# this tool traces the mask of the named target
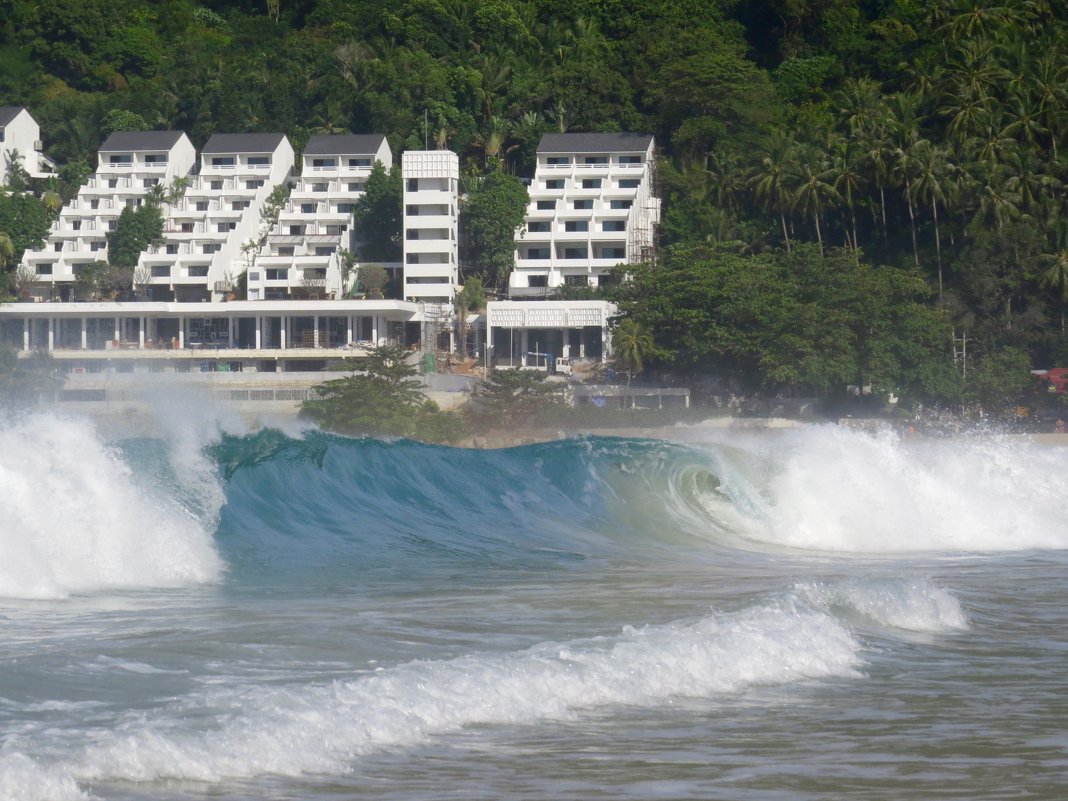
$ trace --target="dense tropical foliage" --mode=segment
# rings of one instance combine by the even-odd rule
[[[1068,235],[1064,136],[1068,128],[1068,6],[1046,0],[933,0],[929,3],[807,0],[370,0],[164,0],[0,0],[0,104],[26,104],[40,122],[48,154],[67,167],[51,191],[68,198],[107,133],[120,127],[186,129],[199,147],[215,131],[283,130],[299,149],[316,132],[385,132],[395,153],[407,147],[446,146],[461,154],[467,173],[529,176],[538,139],[546,131],[650,131],[663,152],[657,176],[663,205],[663,264],[637,271],[650,303],[624,292],[624,311],[649,326],[663,365],[726,369],[749,385],[822,392],[842,381],[878,381],[953,400],[978,391],[979,376],[1068,360],[1064,309],[1068,302]],[[0,201],[0,225],[20,250],[42,236],[38,211],[22,210],[14,224]],[[500,254],[487,252],[473,269],[488,287],[504,286]],[[395,254],[399,228],[383,228],[373,259]],[[382,175],[383,196],[398,192],[396,180]],[[857,321],[874,314],[869,333]],[[683,326],[682,311],[698,318]]]

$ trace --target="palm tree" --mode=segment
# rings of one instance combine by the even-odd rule
[[[813,147],[800,155],[793,174],[793,199],[791,210],[799,210],[804,215],[810,213],[814,222],[821,253],[823,252],[823,241],[821,220],[824,207],[842,199],[838,192],[830,182],[824,159],[817,149]]]
[[[1042,261],[1048,265],[1047,269],[1039,276],[1039,282],[1043,287],[1054,290],[1060,307],[1060,316],[1062,333],[1065,329],[1065,314],[1064,310],[1065,304],[1068,300],[1068,249],[1062,249],[1054,254],[1046,254],[1040,257]]]
[[[859,258],[859,246],[854,199],[854,190],[859,191],[860,187],[861,176],[858,167],[857,150],[847,139],[840,137],[833,142],[830,174],[833,178],[833,187],[840,195],[844,194],[849,211],[852,229],[852,246],[856,258]]]
[[[628,402],[631,378],[642,371],[645,360],[655,354],[656,348],[653,336],[647,327],[631,318],[627,318],[621,321],[612,335],[612,344],[616,360],[626,365],[628,374],[624,405]]]
[[[759,165],[751,169],[750,180],[756,200],[768,210],[779,214],[787,251],[791,250],[790,239],[786,223],[785,211],[792,206],[792,197],[788,186],[789,176],[793,168],[793,144],[782,131],[776,130],[772,135],[767,148],[761,157]]]
[[[926,199],[930,201],[934,223],[939,291],[939,306],[943,304],[943,274],[941,244],[938,207],[946,202],[946,180],[953,169],[947,158],[947,152],[923,139],[914,149],[915,181],[912,188],[918,199]]]

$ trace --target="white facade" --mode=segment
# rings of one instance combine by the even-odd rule
[[[79,190],[78,196],[62,209],[43,248],[25,253],[22,264],[37,277],[31,292],[35,299],[71,299],[71,289],[78,273],[85,265],[108,259],[106,234],[114,229],[123,208],[140,205],[151,188],[157,185],[168,186],[174,178],[187,176],[195,162],[195,149],[185,133],[174,131],[152,131],[148,132],[118,132],[111,135],[98,152],[98,169]]]
[[[167,209],[164,239],[141,254],[136,277],[147,283],[152,299],[182,301],[223,300],[232,292],[237,277],[249,266],[252,256],[244,247],[248,241],[258,238],[262,207],[275,187],[288,179],[294,165],[294,150],[282,133],[259,134],[216,134],[211,137],[201,153],[198,175],[191,175],[183,197]]]
[[[532,366],[540,359],[551,361],[556,358],[585,359],[605,362],[611,351],[609,321],[617,312],[615,305],[600,300],[570,301],[535,300],[525,301],[489,301],[486,314],[486,338],[489,345],[488,365],[501,369]]]
[[[355,251],[352,228],[354,207],[364,192],[365,184],[376,161],[381,161],[388,171],[392,164],[392,154],[384,135],[321,135],[311,137],[304,150],[301,173],[261,252],[257,254],[248,276],[248,299],[341,298],[349,288],[343,274],[341,249]]]
[[[41,154],[40,127],[25,107],[0,106],[0,186],[6,185],[8,178],[7,174],[9,161],[16,153],[21,159],[21,166],[32,177],[44,177],[52,174],[52,164]]]
[[[530,199],[525,222],[516,237],[516,267],[509,280],[509,294],[513,297],[543,296],[559,286],[596,287],[604,283],[610,270],[620,264],[641,262],[652,257],[656,228],[660,218],[659,199],[652,193],[655,161],[653,137],[645,134],[578,133],[574,134],[546,134],[539,145],[535,175],[529,190]]]
[[[441,303],[451,302],[458,286],[458,202],[459,160],[455,153],[445,150],[429,151],[406,151],[401,158],[404,182],[403,248],[404,258],[404,299]]]

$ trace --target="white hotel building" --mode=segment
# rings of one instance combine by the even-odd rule
[[[380,161],[388,170],[392,164],[392,154],[387,140],[380,134],[365,135],[317,135],[310,138],[303,153],[301,176],[293,180],[293,189],[266,241],[265,247],[257,254],[248,274],[248,300],[321,299],[341,299],[351,287],[351,277],[343,275],[341,249],[355,251],[353,209],[364,193],[366,182],[375,163]]]
[[[181,302],[220,301],[232,293],[237,277],[249,266],[245,243],[258,237],[262,207],[274,188],[287,180],[293,168],[294,150],[282,133],[259,133],[255,134],[214,134],[201,151],[199,173],[190,177],[183,197],[168,208],[163,241],[143,251],[138,263],[138,275],[146,277],[150,299]]]
[[[52,174],[53,165],[41,152],[42,148],[39,125],[26,108],[19,106],[0,106],[0,186],[6,186],[8,179],[8,166],[10,161],[17,154],[21,161],[22,168],[32,177],[46,177]]]
[[[525,223],[516,236],[516,267],[510,278],[509,295],[514,298],[544,297],[560,286],[596,287],[605,283],[612,267],[651,258],[660,212],[659,200],[653,194],[654,141],[651,135],[624,133],[567,133],[543,135],[537,154],[537,163]]]
[[[402,156],[402,170],[404,179],[403,206],[403,257],[404,299],[432,303],[450,303],[458,287],[458,204],[459,160],[456,154],[447,150],[407,151]]]
[[[105,141],[99,152],[97,169],[73,200],[62,209],[42,249],[25,253],[21,264],[36,276],[31,292],[35,300],[72,300],[73,285],[78,272],[85,266],[94,262],[107,260],[107,233],[114,229],[124,207],[140,205],[148,191],[157,184],[168,185],[175,177],[185,177],[195,164],[195,149],[185,133],[173,131],[115,132]]]
[[[555,358],[606,360],[610,352],[609,321],[616,309],[605,300],[555,300],[551,297],[562,287],[595,288],[607,285],[614,267],[653,258],[661,205],[654,192],[655,144],[651,135],[626,133],[547,133],[540,142],[525,223],[516,236],[516,263],[509,282],[509,300],[488,303],[486,323],[492,362],[498,367],[538,365]]]

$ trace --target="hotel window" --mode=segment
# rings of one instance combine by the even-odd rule
[[[587,232],[589,229],[589,225],[588,221],[583,220],[581,221],[569,221],[565,222],[565,231],[570,232]]]
[[[147,178],[143,180],[143,187],[147,189],[147,188],[151,188],[159,184],[159,178]]]
[[[117,220],[109,220],[107,226],[109,231],[113,231],[117,229]]]
[[[253,180],[249,180],[245,182],[246,189],[252,190],[260,188],[264,185],[264,179],[255,179]]]
[[[270,161],[268,156],[252,156],[248,158],[248,165],[253,167],[268,166]]]
[[[626,209],[630,209],[632,205],[632,200],[628,199],[626,200],[614,200],[610,201],[610,208],[620,210]]]
[[[583,275],[569,275],[564,277],[564,282],[566,286],[573,286],[571,287],[579,286],[584,287],[590,285],[587,276]]]
[[[207,211],[209,206],[208,201],[197,201],[195,205],[195,210],[200,211]]]
[[[60,241],[53,244],[53,248],[54,252],[61,252],[63,248],[63,242]]]
[[[226,156],[222,157],[212,157],[211,161],[211,165],[216,168],[227,167],[233,167],[235,163],[235,158],[232,156]]]
[[[282,246],[277,249],[277,255],[282,256],[286,256],[290,257],[294,256],[295,252],[295,246]]]
[[[311,190],[318,193],[328,191],[328,183],[324,182],[317,182],[312,185]]]
[[[132,157],[126,153],[122,155],[111,155],[109,159],[109,164],[112,166],[131,166],[132,162]]]
[[[114,178],[110,178],[108,181],[108,188],[116,188],[118,184],[118,179]]]
[[[300,207],[301,213],[308,214],[312,214],[316,212],[316,203],[302,203]]]
[[[418,179],[411,178],[407,180],[407,191],[412,192],[418,191],[419,184],[418,183]]]
[[[53,271],[53,264],[38,264],[36,268],[36,273],[39,275],[51,275]]]
[[[347,203],[337,203],[337,213],[344,214],[351,214],[353,210],[353,204]]]
[[[232,210],[237,211],[242,211],[248,208],[251,202],[247,200],[238,200],[232,202],[231,206]]]
[[[535,207],[539,210],[551,210],[556,208],[556,200],[538,200]]]
[[[192,233],[194,229],[194,224],[190,222],[184,222],[181,224],[180,231],[183,233]]]
[[[573,201],[573,208],[576,210],[592,210],[593,206],[593,199],[581,199]]]
[[[587,165],[608,165],[608,156],[586,156],[583,162]]]
[[[267,281],[276,280],[286,280],[288,269],[267,269],[265,273]]]
[[[350,158],[348,164],[349,167],[368,167],[372,166],[370,158]]]
[[[533,233],[546,233],[550,232],[550,223],[547,221],[538,221],[528,223],[528,232]]]
[[[93,199],[90,203],[90,208],[95,210],[99,208],[99,199]]]
[[[533,288],[543,288],[547,287],[547,275],[532,275],[528,277],[528,287]]]
[[[105,249],[106,245],[106,241],[94,241],[90,243],[90,251],[92,252],[99,251]]]
[[[332,158],[315,158],[312,162],[312,167],[320,169],[329,167],[332,168],[336,166],[336,160]]]
[[[335,236],[343,233],[344,226],[340,225],[326,225],[326,231],[327,235]]]
[[[170,275],[170,266],[153,266],[151,269],[151,276],[154,278],[168,278]]]
[[[146,165],[166,165],[168,162],[168,157],[164,154],[147,154],[144,159]]]
[[[564,248],[564,259],[584,259],[588,257],[588,249],[585,247],[576,247],[572,248]]]
[[[571,164],[571,158],[562,156],[547,157],[547,164],[552,165],[567,165]]]
[[[619,180],[619,187],[622,189],[635,189],[640,187],[641,179],[639,178],[628,178]]]
[[[317,246],[315,249],[315,256],[329,256],[334,252],[334,248],[329,246]]]
[[[619,156],[619,164],[641,164],[641,156],[632,155]]]
[[[305,226],[301,225],[289,225],[289,235],[294,236],[302,236],[305,231]]]
[[[188,276],[192,278],[200,278],[207,277],[209,268],[206,266],[190,266],[188,269]]]
[[[175,243],[168,243],[166,246],[166,253],[169,255],[176,255],[178,252],[178,245]]]
[[[608,232],[622,232],[626,230],[626,223],[622,220],[605,220],[602,225],[602,230]]]
[[[565,181],[562,179],[551,179],[545,181],[545,188],[548,190],[560,190],[565,188]]]
[[[602,183],[602,179],[598,178],[590,178],[582,180],[582,189],[599,189]]]
[[[208,243],[203,245],[202,252],[207,255],[213,254],[219,252],[221,249],[222,245],[218,243]]]
[[[347,186],[348,191],[353,192],[360,192],[364,191],[365,186],[364,182],[349,182]]]
[[[550,258],[549,248],[538,248],[532,247],[527,249],[526,257],[529,259],[546,260]]]
[[[604,247],[601,251],[601,258],[610,259],[626,259],[626,252],[624,247]]]
[[[223,180],[211,180],[210,183],[210,189],[213,190],[218,191],[223,189]]]

